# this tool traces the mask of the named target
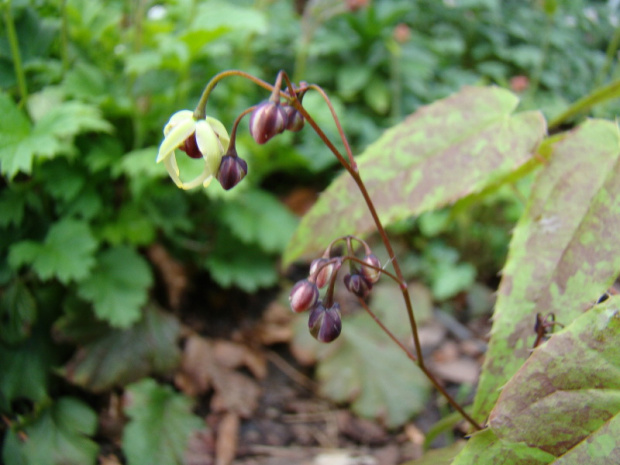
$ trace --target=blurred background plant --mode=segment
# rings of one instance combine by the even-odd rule
[[[47,450],[57,451],[70,463],[92,463],[97,456],[95,402],[91,396],[139,381],[129,391],[139,403],[151,397],[187,431],[200,425],[183,396],[142,378],[156,374],[164,382],[179,361],[180,323],[188,311],[218,309],[218,317],[242,319],[246,314],[223,301],[219,288],[234,289],[226,297],[289,286],[277,263],[301,215],[336,174],[336,161],[311,131],[284,135],[260,147],[242,130],[236,146],[250,167],[246,181],[228,194],[217,185],[187,193],[178,190],[168,179],[164,168],[154,163],[163,125],[174,111],[193,108],[207,80],[222,69],[238,68],[270,81],[282,68],[299,80],[317,83],[329,91],[356,154],[388,128],[420,107],[470,84],[497,84],[522,96],[522,109],[541,108],[549,120],[562,113],[571,102],[620,77],[617,55],[620,8],[617,1],[393,0],[389,1],[183,0],[170,1],[6,0],[0,2],[3,17],[0,36],[0,305],[0,410],[5,416],[4,463],[56,463]],[[419,279],[431,290],[434,301],[451,309],[458,308],[455,298],[494,287],[507,250],[510,230],[524,207],[520,192],[530,182],[526,178],[521,184],[445,210],[431,212],[391,227],[401,246],[409,278]],[[242,110],[267,98],[267,94],[244,80],[232,79],[219,83],[206,111],[229,125]],[[315,94],[307,94],[303,104],[334,140],[338,140],[329,112]],[[158,428],[128,408],[132,426],[127,436],[143,428],[156,440]],[[20,443],[19,430],[40,438],[52,426],[60,442]],[[620,110],[617,99],[595,108],[595,116],[614,118]],[[123,443],[130,463],[142,463],[134,442]],[[209,289],[191,302],[181,300],[188,290]],[[205,331],[217,333],[217,321]],[[143,341],[157,339],[154,347]]]

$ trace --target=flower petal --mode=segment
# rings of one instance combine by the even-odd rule
[[[199,149],[202,154],[210,174],[216,174],[219,168],[219,167],[223,153],[223,147],[217,135],[209,123],[204,120],[196,122],[196,139]]]
[[[192,189],[202,184],[209,178],[212,177],[208,167],[205,163],[205,168],[201,174],[191,181],[184,183],[179,187],[181,187],[186,190]],[[208,185],[210,183],[207,183],[207,187]]]
[[[196,122],[191,118],[178,122],[166,136],[160,146],[156,162],[156,164],[169,157],[171,153],[183,143],[196,129]]]
[[[168,157],[164,160],[164,164],[171,178],[178,187],[182,187],[183,184],[179,176],[179,171],[174,152],[173,152],[172,156]]]
[[[182,121],[189,119],[193,119],[193,112],[189,110],[182,110],[173,114],[168,122],[164,128],[164,135],[167,136],[170,131],[178,124]]]
[[[227,131],[225,126],[218,120],[214,118],[208,116],[205,118],[216,134],[218,136],[224,152],[226,151],[230,142],[230,138]]]

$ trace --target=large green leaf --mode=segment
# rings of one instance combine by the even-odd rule
[[[489,428],[480,435],[492,439],[487,443],[474,436],[455,461],[454,465],[475,463],[480,464],[505,463],[501,461],[527,446],[529,455],[542,453],[535,463],[548,464],[618,464],[620,459],[620,297],[615,297],[581,315],[566,329],[552,336],[549,341],[537,349],[505,386],[489,419]],[[517,456],[511,463],[533,463]]]
[[[616,239],[620,216],[620,138],[617,126],[608,121],[590,120],[558,142],[548,165],[538,175],[525,211],[516,228],[510,246],[509,254],[499,288],[490,342],[474,406],[474,415],[482,422],[497,400],[500,389],[519,368],[529,355],[535,336],[533,328],[536,314],[553,312],[560,323],[568,324],[599,297],[615,279],[620,269],[620,242]]]
[[[480,190],[510,173],[528,160],[546,131],[545,121],[539,112],[512,114],[518,103],[517,97],[504,89],[469,87],[448,98],[422,108],[401,123],[387,131],[357,159],[359,170],[383,223],[388,224],[424,211],[440,207]],[[327,190],[304,218],[286,250],[284,261],[290,263],[304,255],[324,248],[334,238],[348,234],[364,235],[374,230],[374,224],[358,188],[348,174],[343,173]]]
[[[76,353],[60,372],[70,381],[94,392],[103,392],[117,386],[122,386],[139,379],[151,373],[166,374],[176,366],[180,358],[180,353],[177,343],[180,327],[177,319],[154,308],[147,307],[141,320],[129,329],[110,329],[99,323],[93,321],[91,316],[74,315],[74,319],[64,319],[57,327],[57,332],[80,345]]]
[[[128,400],[125,412],[131,419],[125,428],[123,435],[123,448],[129,465],[149,465],[153,464],[166,465],[180,465],[185,463],[184,456],[191,433],[201,428],[204,424],[201,419],[191,413],[191,400],[185,396],[174,392],[171,387],[158,385],[153,379],[145,379],[128,387],[126,396]]]
[[[87,436],[93,436],[97,428],[97,416],[89,407],[76,399],[68,397],[64,397],[42,411],[24,430],[26,441],[19,440],[16,429],[9,430],[2,456],[4,463],[11,464],[19,463],[26,465],[82,465],[95,464],[97,454],[99,446]]]
[[[43,243],[27,240],[12,245],[9,252],[9,262],[13,269],[28,263],[42,280],[56,278],[65,285],[72,280],[83,278],[87,276],[95,261],[93,255],[97,245],[86,222],[69,219],[57,221],[49,230]]]
[[[79,283],[78,294],[93,303],[95,311],[98,317],[116,327],[127,328],[140,318],[140,309],[146,303],[148,287],[152,284],[152,275],[146,260],[139,255],[134,249],[126,246],[120,246],[107,250],[101,254],[93,271],[88,277]]]

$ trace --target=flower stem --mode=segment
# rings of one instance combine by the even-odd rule
[[[238,76],[246,78],[258,85],[270,91],[273,91],[274,86],[248,73],[238,70],[227,70],[217,74],[208,82],[194,111],[194,118],[198,120],[206,118],[206,104],[211,93],[218,83],[224,78],[232,76]]]
[[[11,51],[18,88],[21,99],[20,105],[25,105],[28,95],[25,73],[23,68],[19,46],[18,38],[16,33],[14,20],[11,9],[11,0],[7,0],[4,5],[4,18],[7,35]]]
[[[387,328],[370,308],[362,298],[359,298],[359,303],[371,317],[388,336],[407,356],[411,360],[418,366],[433,385],[444,397],[452,407],[456,410],[477,430],[483,430],[482,426],[477,423],[452,397],[439,382],[426,366],[420,364],[421,359],[410,352],[408,348]]]

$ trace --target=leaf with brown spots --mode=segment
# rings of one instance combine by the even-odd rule
[[[527,359],[535,339],[534,326],[537,312],[545,315],[552,312],[558,322],[567,325],[595,302],[600,295],[613,283],[620,269],[620,242],[617,235],[620,230],[620,134],[616,125],[608,121],[589,120],[556,143],[548,165],[540,172],[534,184],[526,209],[514,232],[498,293],[490,342],[474,406],[474,416],[482,422],[491,410],[503,386]]]
[[[489,429],[482,433],[490,441],[482,441],[475,435],[455,461],[454,465],[474,463],[503,463],[510,456],[517,457],[517,451],[526,451],[529,456],[538,458],[533,462],[513,461],[509,463],[533,463],[561,465],[574,464],[620,464],[620,342],[620,297],[615,297],[581,315],[566,329],[552,336],[548,342],[536,349],[521,368],[505,386],[490,416]]]
[[[421,108],[401,123],[388,130],[357,159],[359,170],[382,221],[386,225],[422,212],[444,206],[472,193],[478,192],[501,179],[528,161],[545,134],[546,124],[540,112],[513,113],[518,103],[517,97],[508,91],[495,87],[469,87],[450,97]],[[305,255],[324,249],[334,238],[348,234],[364,235],[373,231],[375,226],[358,188],[348,174],[343,173],[322,195],[302,221],[289,244],[284,256],[284,263],[288,264]]]

